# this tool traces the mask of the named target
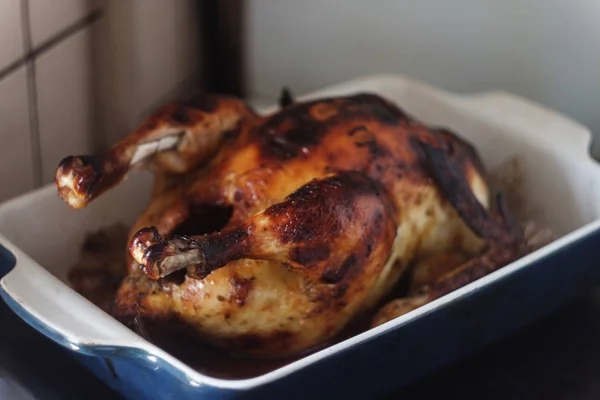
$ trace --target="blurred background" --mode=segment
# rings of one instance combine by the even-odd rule
[[[284,84],[298,94],[332,83],[366,74],[385,72],[404,74],[455,92],[509,90],[562,112],[600,133],[600,115],[596,110],[600,101],[600,0],[430,0],[425,2],[390,0],[329,0],[325,1],[227,0],[0,0],[0,134],[3,145],[0,149],[0,201],[51,182],[58,162],[66,155],[99,151],[128,134],[150,110],[169,100],[205,90],[229,93],[245,97],[256,104],[273,102]],[[593,146],[593,154],[600,154],[600,146]]]

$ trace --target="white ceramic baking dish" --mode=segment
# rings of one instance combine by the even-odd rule
[[[367,91],[381,94],[426,123],[450,128],[474,144],[489,169],[514,156],[522,158],[525,172],[525,199],[535,210],[535,218],[560,237],[554,242],[503,268],[408,314],[270,372],[251,379],[227,380],[203,375],[135,334],[71,289],[66,282],[66,272],[76,259],[86,233],[119,221],[131,224],[140,212],[149,193],[150,175],[142,172],[130,176],[124,183],[83,210],[73,211],[60,201],[53,184],[0,205],[0,242],[4,247],[0,270],[7,274],[0,280],[0,294],[20,316],[46,335],[67,348],[107,383],[130,398],[181,398],[201,395],[227,397],[243,394],[260,396],[286,391],[288,396],[378,395],[399,387],[433,369],[457,359],[539,317],[600,282],[600,221],[600,168],[588,155],[590,132],[584,127],[559,114],[519,97],[502,92],[461,95],[448,93],[400,75],[373,75],[334,85],[304,96],[300,99]]]

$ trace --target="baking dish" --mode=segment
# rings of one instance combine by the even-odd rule
[[[340,395],[358,397],[383,395],[441,366],[458,359],[540,317],[600,283],[600,253],[594,250],[600,243],[600,169],[588,154],[590,132],[584,127],[556,113],[511,94],[500,92],[461,95],[449,93],[400,75],[373,75],[334,85],[300,97],[304,99],[369,91],[382,95],[427,124],[447,127],[469,140],[479,151],[487,167],[491,168],[514,156],[522,158],[525,171],[525,199],[534,209],[535,218],[560,237],[550,244],[495,272],[397,319],[331,346],[272,371],[249,379],[220,379],[198,372],[166,352],[138,336],[67,286],[66,272],[76,259],[86,233],[119,222],[131,224],[141,210],[149,193],[151,176],[143,171],[131,175],[126,182],[82,210],[72,211],[57,196],[55,187],[50,185],[0,205],[0,241],[2,247],[0,294],[13,310],[35,328],[66,348],[109,385],[130,398],[235,397],[241,395],[261,397],[285,393],[287,397],[330,397]],[[275,107],[258,110],[268,113]]]

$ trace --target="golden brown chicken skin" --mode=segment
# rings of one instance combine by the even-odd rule
[[[129,271],[116,296],[113,314],[119,318],[139,315],[165,324],[176,319],[194,328],[204,339],[233,351],[260,356],[293,355],[327,343],[355,318],[382,301],[407,271],[412,270],[414,281],[410,297],[390,302],[375,315],[373,325],[388,321],[514,260],[520,253],[520,232],[501,201],[493,208],[483,167],[473,147],[447,130],[428,128],[388,101],[372,93],[294,103],[288,94],[281,110],[269,116],[258,116],[241,100],[213,95],[192,101],[170,104],[157,111],[134,133],[102,155],[65,158],[56,172],[56,180],[61,197],[74,208],[81,208],[122,180],[129,170],[145,165],[156,172],[155,186],[147,207],[131,230],[128,260]]]

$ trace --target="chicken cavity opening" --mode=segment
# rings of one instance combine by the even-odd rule
[[[233,207],[220,205],[208,204],[193,205],[189,209],[189,217],[177,226],[171,233],[175,235],[191,236],[209,234],[222,230],[227,225],[233,214]],[[183,269],[161,279],[177,284],[182,284],[185,280],[187,270]]]
[[[180,224],[173,230],[172,234],[187,236],[209,234],[222,230],[228,223],[233,213],[233,206],[227,206],[208,204],[192,205],[189,210],[189,217]]]

